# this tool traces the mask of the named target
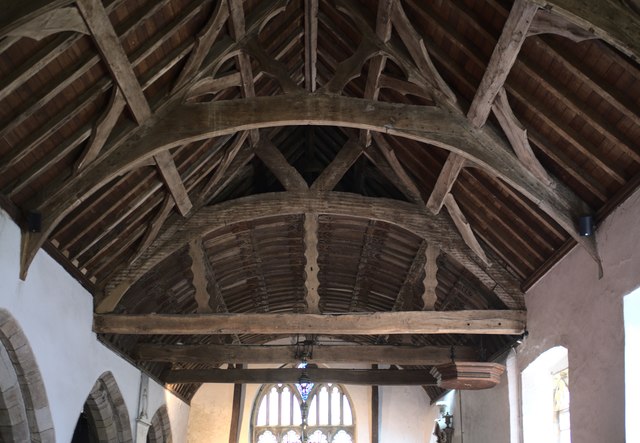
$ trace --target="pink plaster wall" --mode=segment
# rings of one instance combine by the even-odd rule
[[[604,277],[599,279],[596,265],[582,248],[575,248],[526,294],[529,338],[518,349],[518,365],[521,371],[541,353],[554,346],[562,345],[568,348],[569,357],[572,443],[625,442],[624,411],[624,346],[623,297],[640,285],[640,192],[636,192],[597,229],[597,240],[604,267]]]

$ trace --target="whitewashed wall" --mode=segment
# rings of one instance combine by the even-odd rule
[[[381,387],[379,393],[381,404],[380,414],[381,419],[380,443],[422,443],[429,442],[434,423],[432,418],[426,419],[425,414],[429,406],[429,398],[421,387]],[[189,426],[189,443],[227,443],[229,439],[233,385],[227,384],[204,384],[192,399]],[[356,423],[356,438],[358,443],[367,443],[371,441],[371,386],[362,386],[344,385],[352,401]],[[260,385],[245,385],[245,395],[239,443],[249,443],[251,413]]]
[[[233,395],[233,384],[205,384],[198,390],[191,403],[191,414],[189,419],[188,442],[193,443],[227,443],[229,439],[231,412],[231,402]],[[359,443],[370,441],[371,412],[370,403],[371,396],[370,388],[359,386],[345,386],[352,400],[357,425],[356,430],[356,438]],[[243,410],[241,417],[240,436],[238,443],[250,443],[250,425],[253,405],[261,385],[250,384],[245,386],[245,398]]]
[[[19,323],[30,343],[44,382],[55,428],[56,440],[60,442],[70,441],[85,400],[98,377],[106,371],[112,371],[124,398],[131,420],[131,430],[135,436],[135,419],[138,409],[140,371],[100,343],[91,329],[93,308],[91,295],[47,254],[40,250],[32,264],[26,281],[19,280],[20,231],[6,213],[0,211],[0,307],[7,309]],[[149,410],[150,417],[160,405],[166,402],[175,443],[185,442],[189,407],[152,380],[149,385]]]
[[[188,441],[192,443],[219,442],[228,443],[229,439],[232,409],[232,405],[234,384],[204,384],[199,389],[191,402],[191,411],[189,419],[188,432]],[[254,385],[247,385],[248,388]]]
[[[401,386],[395,387],[387,386],[379,388],[381,407],[380,443],[393,443],[397,442],[410,443],[421,443],[430,441],[434,426],[434,422],[425,418],[425,411],[429,409],[430,400],[427,394],[421,387],[409,386]],[[362,442],[367,440],[358,440]]]

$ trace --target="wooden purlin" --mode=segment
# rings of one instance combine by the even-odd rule
[[[22,25],[7,32],[5,38],[15,43],[15,39],[25,37],[35,40],[40,40],[54,34],[64,32],[77,32],[83,34],[88,34],[89,32],[85,23],[79,13],[78,9],[74,7],[63,7],[42,13]],[[5,45],[3,40],[2,45]]]

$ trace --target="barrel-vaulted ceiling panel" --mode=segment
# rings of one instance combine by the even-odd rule
[[[284,218],[259,220],[251,223],[242,223],[230,227],[231,237],[226,249],[222,250],[223,244],[219,245],[219,252],[210,251],[209,243],[216,244],[214,240],[204,243],[211,258],[213,272],[218,278],[221,294],[225,301],[228,312],[281,312],[296,309],[303,310],[304,299],[303,274],[304,270],[303,251],[302,217],[297,215]],[[279,233],[274,235],[274,230]]]
[[[324,215],[320,219],[320,224],[318,232],[319,250],[320,285],[319,290],[323,312],[374,311],[382,311],[397,310],[395,306],[397,295],[403,286],[405,276],[419,248],[421,240],[410,233],[402,232],[387,223]],[[413,297],[413,287],[408,283],[406,291],[407,298]]]
[[[354,335],[343,325],[307,334],[319,343],[331,336],[361,345],[427,347],[471,346],[484,361],[510,345],[524,326],[504,327],[524,306],[523,292],[577,243],[598,262],[597,241],[577,235],[577,217],[590,214],[599,222],[639,184],[640,171],[640,68],[637,63],[640,20],[636,11],[615,0],[587,0],[579,11],[572,0],[462,0],[440,1],[396,0],[61,0],[47,3],[10,1],[0,19],[0,203],[23,228],[22,276],[42,246],[94,295],[98,333],[105,342],[163,382],[174,370],[210,369],[225,363],[191,347],[260,345],[282,336],[277,326],[246,323],[240,330],[180,332],[173,326],[157,334],[140,333],[140,329],[157,327],[165,314],[188,316],[299,314],[353,314],[363,321],[376,314],[448,315],[442,328],[425,333],[402,329],[390,334],[380,324]],[[451,318],[474,312],[498,317],[490,328]],[[195,352],[186,360],[144,353],[144,346],[165,347],[178,355]],[[189,400],[198,384],[176,383],[171,389]],[[119,314],[145,324],[118,330]],[[288,340],[304,340],[305,333],[295,333]],[[199,328],[195,319],[179,327]],[[428,369],[428,363],[404,366]]]

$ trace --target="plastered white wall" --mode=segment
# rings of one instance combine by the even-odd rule
[[[205,384],[198,390],[191,403],[191,414],[189,424],[189,443],[228,443],[229,435],[231,415],[231,403],[233,391],[233,384]],[[356,425],[356,438],[358,443],[366,443],[370,441],[371,414],[370,402],[371,392],[370,387],[345,385],[353,403]],[[250,443],[250,428],[252,409],[259,390],[260,385],[250,384],[245,386],[245,398],[241,421],[239,443]]]
[[[204,384],[197,392],[191,402],[191,413],[189,423],[189,443],[225,443],[229,442],[229,436],[233,390],[233,384]],[[371,438],[371,388],[367,386],[360,386],[344,385],[352,401],[354,417],[356,421],[356,442],[361,443],[369,443]],[[251,417],[254,403],[261,385],[257,384],[246,384],[244,388],[244,398],[241,416],[239,443],[250,443]],[[332,368],[344,368],[365,369],[367,366],[357,366],[333,365]],[[264,365],[251,365],[247,368],[268,368],[274,366]],[[269,344],[288,344],[289,340],[277,340]]]
[[[425,414],[429,409],[429,399],[425,391],[420,387],[380,387],[379,395],[381,403],[380,410],[381,424],[380,443],[422,443],[429,442],[435,417],[425,420]],[[227,443],[229,439],[233,385],[227,384],[205,384],[198,390],[191,403],[191,415],[189,425],[189,443]],[[344,385],[352,401],[356,425],[356,442],[367,443],[371,441],[371,386]],[[245,395],[239,443],[250,443],[250,428],[252,409],[261,385],[251,384],[245,386]]]
[[[430,401],[429,397],[421,387],[411,386],[384,386],[379,388],[379,393],[381,404],[381,410],[380,443],[393,443],[397,442],[412,443],[419,443],[428,442],[435,426],[433,421],[425,420],[425,411],[429,409]]]
[[[91,295],[57,263],[42,250],[37,254],[25,282],[19,279],[20,230],[4,211],[0,211],[0,307],[7,309],[17,321],[28,339],[43,378],[55,428],[56,440],[60,442],[70,442],[78,418],[88,394],[96,381],[105,371],[112,371],[126,404],[131,420],[131,430],[135,436],[135,420],[138,410],[140,371],[100,343],[91,329],[93,308]],[[175,443],[185,442],[189,407],[155,382],[150,381],[148,410],[151,415],[166,401]]]
[[[193,443],[198,442],[228,442],[231,422],[233,394],[234,388],[234,384],[204,384],[199,389],[191,402],[191,413],[189,418],[188,437],[188,441]]]

